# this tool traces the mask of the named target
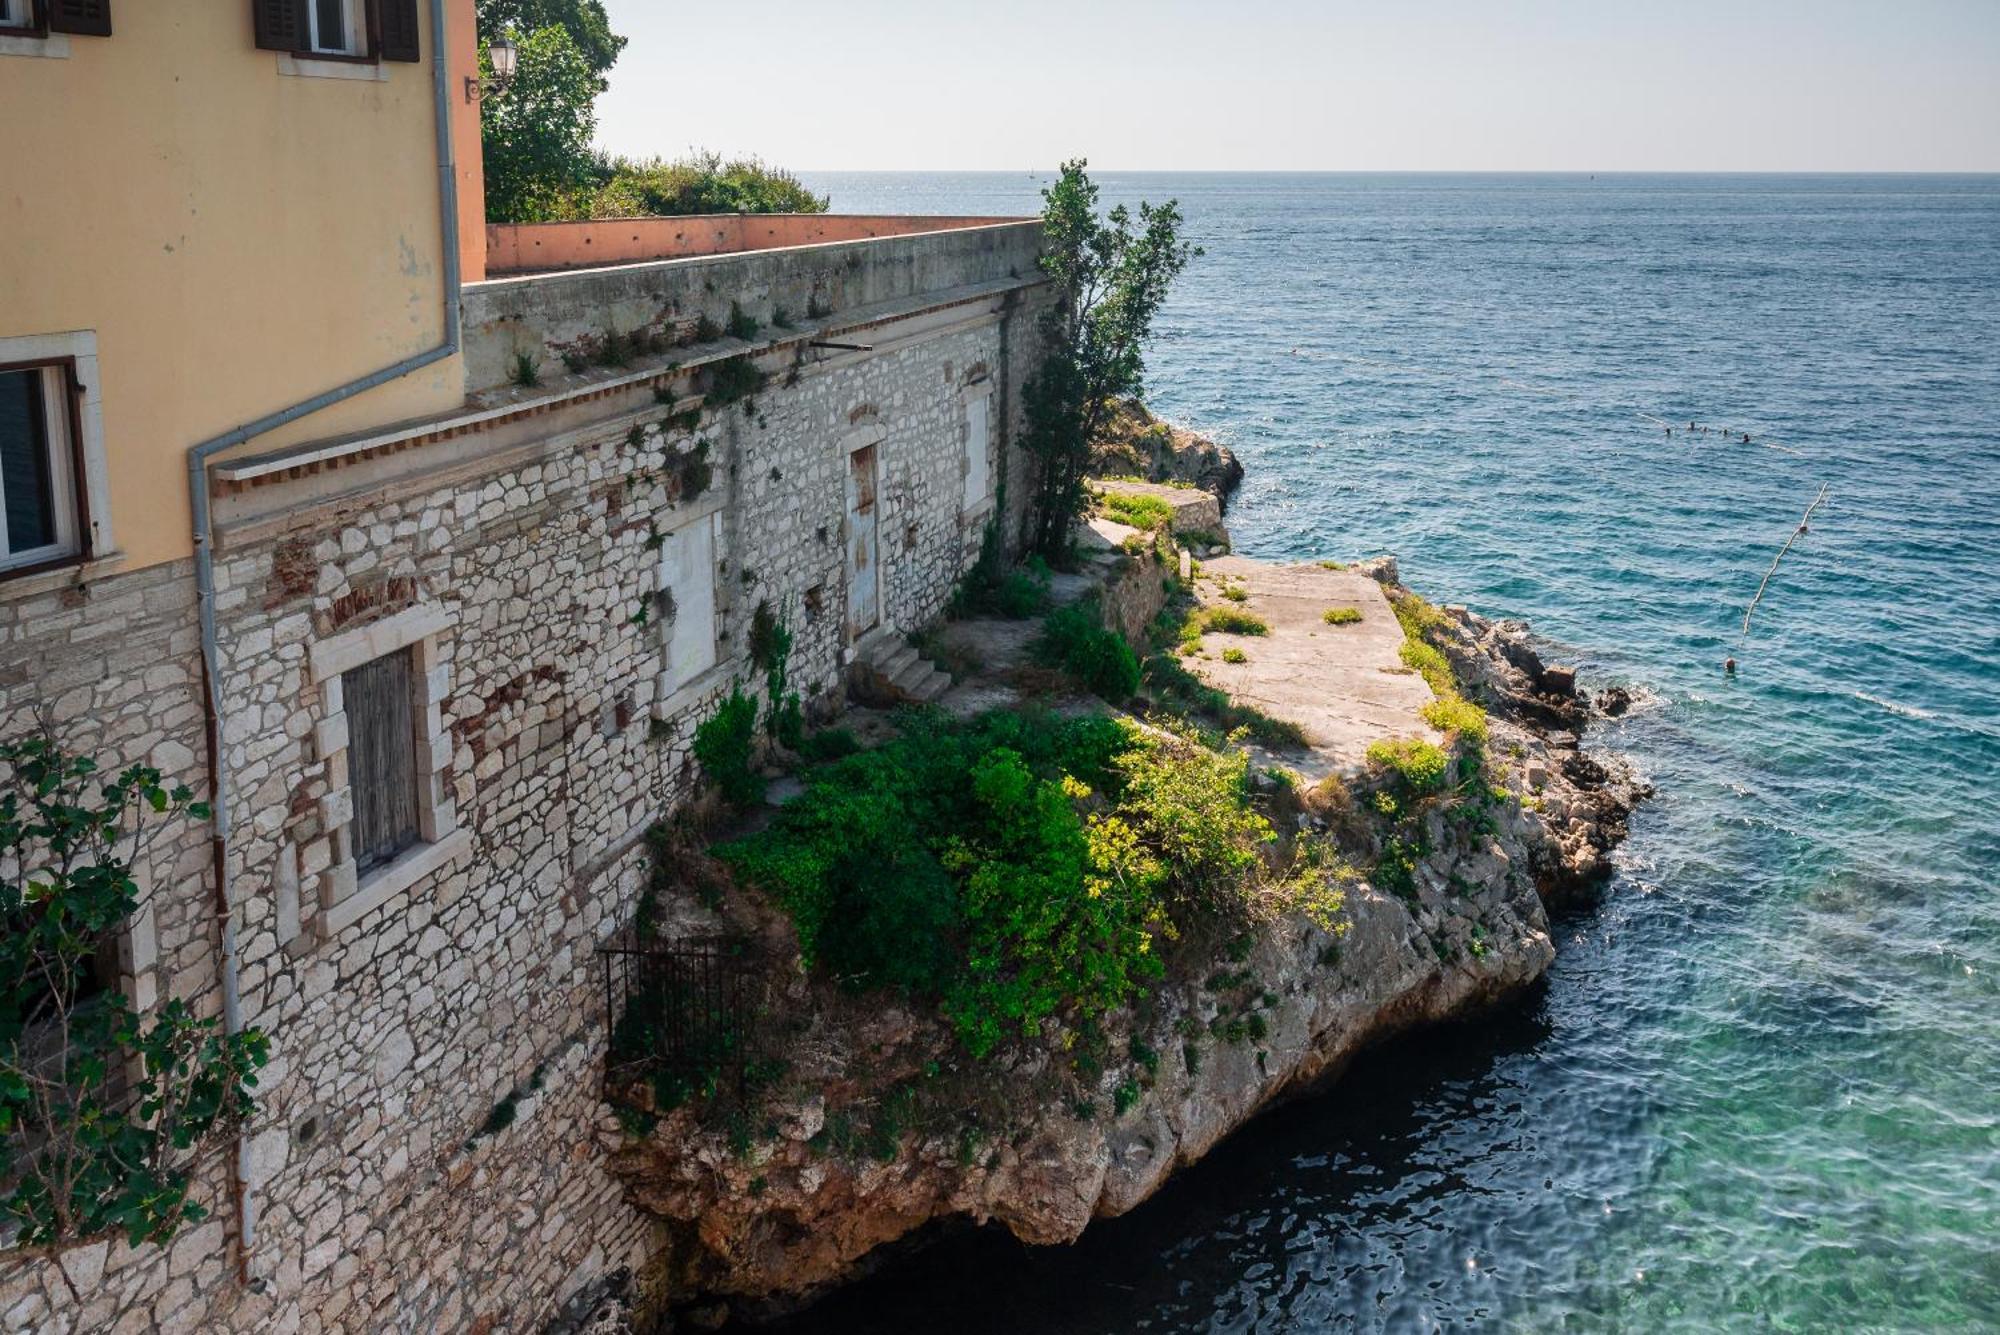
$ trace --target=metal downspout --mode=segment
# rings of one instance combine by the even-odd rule
[[[439,186],[444,326],[444,341],[428,350],[192,446],[188,452],[189,477],[209,759],[216,907],[221,933],[223,1012],[225,1030],[233,1036],[244,1029],[239,975],[240,965],[228,871],[230,815],[216,620],[211,510],[205,464],[216,454],[457,353],[461,338],[459,297],[460,277],[456,176],[451,137],[446,0],[429,0],[434,108]],[[247,1284],[258,1216],[250,1186],[250,1138],[238,1129],[232,1182],[238,1205],[238,1274]]]

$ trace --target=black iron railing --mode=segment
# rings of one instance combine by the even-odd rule
[[[718,1094],[743,1096],[745,1071],[756,1050],[753,968],[741,943],[709,940],[671,943],[622,944],[599,948],[604,963],[607,1014],[612,1028],[607,1067],[613,1086],[645,1083],[653,1088],[656,1104],[663,1108]]]

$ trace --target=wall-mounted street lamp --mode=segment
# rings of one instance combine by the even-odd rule
[[[488,93],[498,96],[504,93],[515,77],[518,60],[518,50],[509,37],[503,34],[494,38],[488,46],[487,53],[492,70],[491,78],[467,76],[465,80],[465,97],[468,102],[475,102]]]

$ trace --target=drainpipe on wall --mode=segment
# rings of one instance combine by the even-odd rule
[[[211,509],[205,465],[213,455],[455,354],[460,350],[460,262],[455,171],[450,118],[446,0],[430,0],[433,90],[442,246],[444,337],[440,345],[195,445],[187,451],[207,730],[216,910],[220,926],[224,1030],[233,1036],[244,1029],[239,977],[239,956],[228,876],[230,817],[216,622]],[[238,1128],[232,1182],[238,1210],[238,1275],[247,1284],[258,1215],[250,1186],[249,1137]]]

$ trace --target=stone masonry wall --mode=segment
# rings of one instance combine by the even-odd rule
[[[88,1307],[79,1312],[45,1266],[0,1268],[0,1329],[159,1331],[535,1330],[576,1291],[656,1251],[655,1222],[627,1205],[602,1163],[619,1130],[599,1095],[606,1018],[598,946],[628,924],[646,875],[642,831],[692,788],[692,731],[736,681],[761,688],[744,645],[752,609],[767,599],[795,633],[790,680],[806,696],[833,701],[846,663],[846,454],[858,439],[877,444],[882,621],[909,630],[935,616],[977,549],[992,499],[965,503],[967,402],[986,396],[992,421],[989,487],[1021,464],[1003,458],[1017,405],[1022,312],[993,301],[873,331],[873,350],[783,371],[756,398],[702,415],[714,475],[708,493],[671,505],[658,469],[672,408],[615,411],[487,474],[309,506],[220,534],[217,572],[227,764],[237,821],[229,857],[247,1014],[275,1043],[249,1156],[258,1221],[248,1288],[234,1281],[234,1211],[219,1191],[213,1217],[167,1249],[104,1247],[81,1259]],[[117,590],[121,634],[99,673],[63,638],[89,623],[58,604],[21,603],[0,669],[9,709],[78,677],[56,709],[79,743],[159,757],[204,787],[191,590],[184,568],[160,568]],[[417,723],[425,772],[437,772],[436,864],[371,908],[368,877],[341,879],[351,812],[339,678],[314,672],[332,645],[389,633],[415,619],[427,628],[416,663],[435,712]],[[661,695],[667,601],[658,598],[657,533],[719,513],[716,668]],[[150,869],[166,987],[211,997],[217,970],[203,828]]]

